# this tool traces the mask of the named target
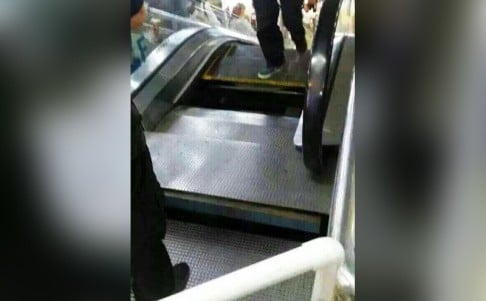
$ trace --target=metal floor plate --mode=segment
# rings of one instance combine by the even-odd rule
[[[216,121],[221,121],[230,122],[247,125],[269,126],[295,129],[296,123],[296,119],[291,117],[277,116],[272,116],[260,113],[250,113],[241,111],[221,110],[213,110],[197,107],[179,106],[170,113],[179,116],[188,116],[206,118]]]
[[[237,141],[250,142],[262,144],[268,144],[270,139],[274,139],[271,143],[285,146],[285,142],[292,138],[292,132],[297,126],[297,120],[293,118],[286,118],[282,119],[279,125],[273,125],[268,124],[264,126],[248,123],[243,126],[239,123],[230,121],[182,115],[172,114],[165,118],[157,127],[155,131],[181,135],[187,135],[191,136],[212,138]],[[282,126],[288,128],[288,130],[282,130]]]
[[[173,264],[184,261],[189,264],[191,271],[188,287],[192,287],[267,258],[300,246],[299,242],[280,239],[194,224],[180,222],[168,219],[167,234],[164,242],[170,255]],[[270,300],[283,301],[310,300],[314,273],[311,272],[261,291],[242,300]]]
[[[330,157],[327,172],[321,177],[315,177],[304,166],[301,153],[295,149],[292,138],[298,120],[277,120],[286,117],[264,116],[268,120],[260,126],[253,124],[223,121],[221,116],[215,118],[205,117],[195,117],[189,118],[176,111],[166,116],[158,127],[164,132],[146,132],[147,142],[151,152],[155,172],[162,188],[254,203],[318,213],[328,213],[329,209],[335,169],[335,157]],[[237,114],[245,114],[254,117],[253,122],[263,116],[255,116],[251,113],[232,112]],[[217,111],[228,113],[225,111],[206,109],[199,109],[215,115]],[[267,126],[271,123],[282,126]]]

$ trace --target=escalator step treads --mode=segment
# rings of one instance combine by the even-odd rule
[[[198,117],[187,115],[171,114],[163,119],[161,123],[156,127],[155,131],[173,134],[182,135],[204,137],[228,140],[252,142],[262,144],[285,145],[287,141],[291,141],[294,132],[297,126],[297,119],[286,118],[270,117],[266,120],[260,120],[261,124],[256,123],[255,120],[244,122],[231,121],[224,118]]]
[[[263,114],[233,111],[227,110],[220,110],[183,106],[179,106],[166,116],[155,129],[157,132],[161,131],[173,133],[181,133],[193,130],[194,125],[188,123],[187,128],[181,129],[183,120],[178,120],[179,116],[183,118],[188,117],[198,117],[201,121],[196,120],[195,123],[200,123],[201,127],[196,128],[197,131],[226,132],[219,126],[208,128],[208,123],[214,121],[228,122],[240,125],[252,125],[261,127],[269,127],[273,129],[275,127],[292,130],[292,134],[299,138],[298,147],[302,146],[302,113],[298,122],[296,117],[272,116]],[[344,121],[339,120],[338,118],[344,119],[345,115],[347,101],[340,103],[333,101],[329,107],[323,131],[323,145],[340,145],[344,125]],[[247,135],[259,135],[259,132],[252,132],[249,126]],[[296,131],[300,131],[297,136]]]
[[[214,63],[203,76],[203,79],[225,81],[247,84],[258,84],[289,87],[306,87],[307,77],[307,71],[309,62],[307,56],[297,60],[297,54],[295,50],[285,50],[286,62],[284,69],[280,72],[276,74],[269,79],[259,79],[257,75],[259,70],[265,67],[266,63],[262,53],[259,47],[246,45],[239,45],[232,48],[221,58],[215,61]]]
[[[274,116],[261,113],[216,109],[211,109],[198,107],[182,106],[182,105],[175,108],[171,113],[172,114],[205,118],[221,121],[232,122],[242,124],[249,124],[263,126],[275,126],[289,128],[295,128],[296,124],[296,117]]]
[[[295,149],[291,138],[278,144],[265,144],[192,136],[184,136],[165,133],[147,132],[147,143],[151,152],[155,172],[162,187],[168,189],[230,199],[282,208],[288,208],[317,213],[329,213],[336,160],[335,156],[330,156],[326,171],[322,176],[317,178],[307,171],[302,161],[302,154]]]
[[[170,255],[173,264],[184,261],[188,263],[191,269],[188,287],[192,287],[278,254],[300,246],[299,242],[224,229],[172,220],[167,220],[167,233],[164,241]],[[241,300],[277,300],[281,301],[292,300],[310,300],[312,289],[314,273],[309,272],[254,294]]]

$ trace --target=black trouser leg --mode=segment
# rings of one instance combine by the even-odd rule
[[[303,0],[281,0],[281,4],[282,16],[284,24],[290,33],[293,40],[298,50],[306,47],[305,30],[303,26],[303,19],[302,10]]]
[[[283,64],[285,60],[284,55],[284,47],[282,34],[278,26],[279,6],[276,0],[254,0],[253,2],[256,14],[257,22],[257,36],[268,67],[279,66]]]
[[[169,256],[165,247],[162,242],[162,239],[165,235],[165,218],[163,210],[163,194],[159,184],[154,173],[149,151],[145,146],[141,152],[134,158],[132,158],[131,167],[131,187],[132,191],[131,212],[131,252],[133,287],[135,295],[140,301],[151,300],[156,300],[164,297],[170,295],[174,288],[174,281],[173,268]]]
[[[173,271],[169,256],[166,249],[160,239],[156,241],[147,241],[132,249],[132,259],[134,262],[132,273],[133,281],[133,289],[137,301],[151,301],[160,299],[170,295],[174,289],[174,278]]]

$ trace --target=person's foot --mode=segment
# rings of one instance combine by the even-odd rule
[[[280,72],[281,71],[284,64],[280,65],[282,66],[277,66],[267,67],[263,69],[258,72],[258,78],[263,79],[267,79]]]
[[[174,294],[184,290],[186,287],[189,279],[190,273],[190,269],[187,263],[183,262],[177,264],[173,267],[174,277]]]

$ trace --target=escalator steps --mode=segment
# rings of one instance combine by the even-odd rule
[[[171,220],[168,220],[168,231],[164,241],[170,255],[173,264],[184,261],[189,264],[191,271],[188,287],[192,287],[270,257],[300,246],[299,242],[223,229]],[[261,291],[241,300],[276,300],[281,301],[310,300],[314,273],[310,272],[290,280]]]
[[[299,60],[295,50],[285,50],[287,62],[284,70],[269,79],[259,79],[257,76],[258,71],[266,65],[265,60],[259,47],[248,45],[232,45],[223,56],[215,59],[203,76],[204,80],[231,82],[239,84],[248,84],[274,86],[293,88],[305,88],[307,80],[308,57],[304,57]]]

